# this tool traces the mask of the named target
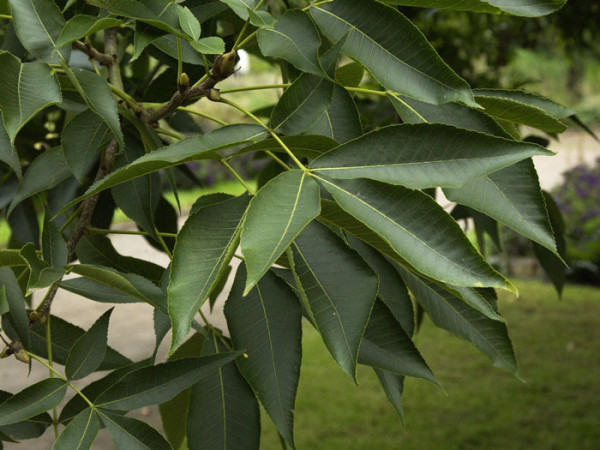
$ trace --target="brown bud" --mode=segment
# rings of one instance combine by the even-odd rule
[[[219,102],[221,99],[219,90],[214,88],[211,88],[208,93],[208,95],[207,97],[212,101]]]
[[[180,91],[186,90],[189,86],[190,82],[188,75],[184,72],[185,73],[181,73],[179,81],[179,87]]]
[[[19,350],[20,351],[15,352],[15,357],[20,361],[27,364],[30,362],[30,357],[28,353],[23,349]]]

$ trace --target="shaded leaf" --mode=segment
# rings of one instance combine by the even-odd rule
[[[197,18],[192,13],[189,8],[180,6],[177,9],[177,13],[179,21],[179,25],[184,32],[195,41],[199,39],[201,32],[201,27],[199,22]]]
[[[223,365],[239,356],[241,352],[229,352],[229,353],[198,358],[187,358],[139,369],[126,375],[117,383],[105,391],[97,398],[96,403],[101,408],[120,410],[130,410],[153,404],[163,403],[215,371]]]
[[[43,288],[49,286],[60,279],[64,275],[65,271],[62,267],[55,268],[50,266],[48,263],[40,259],[39,258],[33,243],[29,242],[20,250],[21,257],[26,261],[29,268],[29,277],[27,283],[27,289]]]
[[[197,41],[190,42],[190,46],[195,50],[201,53],[208,54],[221,54],[225,52],[225,42],[220,37],[214,36],[209,36],[211,37],[202,38]]]
[[[7,131],[4,124],[4,120],[2,111],[0,109],[0,160],[8,165],[15,173],[20,180],[22,176],[19,158],[19,156],[11,141]]]
[[[124,142],[117,110],[117,105],[113,95],[105,79],[93,72],[79,68],[72,68],[73,72],[76,79],[81,88],[78,91],[90,109],[100,117],[107,125],[110,129],[122,148],[124,146]]]
[[[496,287],[514,291],[515,287],[510,282],[488,265],[468,240],[456,222],[430,197],[419,191],[408,190],[400,186],[392,186],[370,180],[339,180],[333,181],[320,178],[324,186],[332,195],[340,207],[366,225],[382,237],[399,255],[420,272],[437,280],[460,286]],[[439,229],[444,229],[444,233],[440,234]]]
[[[468,105],[477,106],[467,83],[458,76],[445,64],[418,29],[409,20],[396,10],[371,0],[356,2],[352,0],[338,0],[311,8],[311,14],[323,34],[335,42],[348,35],[342,51],[349,56],[359,61],[386,89],[430,103],[438,104],[459,101]]]
[[[169,309],[173,330],[170,352],[172,353],[183,341],[188,334],[193,318],[216,284],[222,272],[226,268],[238,245],[240,226],[250,199],[248,196],[242,196],[202,208],[188,218],[178,235],[174,252],[168,292]]]
[[[46,151],[36,158],[33,161],[29,166],[17,191],[14,195],[10,206],[8,210],[8,214],[12,213],[17,205],[24,200],[36,194],[52,188],[56,186],[70,176],[70,171],[59,147],[56,147]]]
[[[378,276],[379,280],[378,291],[378,295],[383,301],[394,317],[402,327],[408,336],[412,336],[415,328],[414,313],[413,305],[407,289],[402,279],[392,264],[391,264],[376,250],[353,236],[348,236],[348,242],[350,246],[356,250],[369,265]]]
[[[157,286],[147,279],[136,274],[120,272],[110,267],[87,264],[79,264],[70,266],[71,273],[75,273],[108,286],[140,300],[160,309],[165,313],[167,309],[165,293]]]
[[[66,125],[61,135],[61,141],[64,158],[73,174],[80,182],[83,181],[94,164],[102,149],[106,147],[112,138],[112,134],[104,121],[96,114],[90,110],[86,110],[76,116],[70,121]]]
[[[11,7],[15,31],[22,45],[33,55],[38,59],[50,63],[57,63],[59,58],[53,52],[57,48],[55,44],[65,24],[62,14],[56,4],[51,0],[30,0],[26,1],[18,0],[9,0]],[[70,53],[70,48],[65,48],[60,50],[61,59],[68,61]]]
[[[67,245],[56,223],[50,220],[51,214],[46,204],[42,233],[42,252],[43,258],[51,267],[60,268],[67,263]]]
[[[382,0],[382,2],[394,5],[416,6],[428,8],[451,9],[466,11],[471,11],[481,13],[492,13],[507,12],[516,15],[533,17],[545,15],[549,14],[558,10],[564,5],[566,0],[514,0],[509,1],[503,0],[464,0],[460,1],[452,0]]]
[[[330,104],[322,117],[318,120],[307,130],[306,134],[319,134],[327,136],[342,144],[353,139],[357,138],[363,134],[362,126],[357,108],[351,95],[342,87],[336,84],[334,87]]]
[[[3,402],[0,406],[0,426],[16,423],[30,418],[38,414],[49,410],[58,405],[64,396],[66,392],[67,387],[64,381],[56,378],[49,378],[34,384],[26,388]]]
[[[258,44],[263,55],[283,59],[291,63],[302,72],[310,73],[323,77],[323,72],[318,57],[318,52],[321,42],[318,31],[306,12],[295,9],[289,9],[276,22],[273,28],[259,29],[257,33]]]
[[[223,448],[237,448],[258,449],[260,436],[260,413],[257,400],[252,390],[237,368],[235,364],[231,363],[220,367],[219,372],[207,377],[192,387],[189,402],[189,412],[187,420],[187,441],[190,448],[206,449]],[[203,351],[204,355],[216,354],[226,352],[227,348],[217,337],[213,330],[205,343]]]
[[[139,420],[99,409],[98,412],[99,417],[108,430],[112,438],[116,448],[120,449],[137,450],[144,450],[148,449],[157,450],[170,450],[171,446],[161,434],[149,425]]]
[[[331,100],[334,85],[331,81],[312,74],[302,74],[285,90],[272,112],[271,117],[271,126],[276,130],[284,134],[289,135],[300,134],[306,131],[315,121],[319,119],[327,109]]]
[[[159,149],[138,159],[129,165],[113,172],[103,179],[94,184],[86,191],[85,195],[66,205],[63,209],[70,207],[88,196],[129,180],[175,165],[201,159],[209,159],[214,157],[214,152],[258,139],[264,132],[263,128],[255,125],[245,124],[238,124],[221,128],[204,135],[187,138],[177,143]]]
[[[489,319],[466,304],[463,300],[432,284],[411,274],[403,269],[399,269],[403,277],[410,289],[425,309],[436,326],[447,330],[473,343],[492,360],[494,366],[509,370],[519,377],[519,371],[510,339],[508,335],[506,326],[503,322]]]
[[[241,247],[247,270],[247,278],[244,294],[247,294],[308,223],[318,215],[320,211],[319,187],[315,181],[300,170],[292,170],[280,174],[260,189],[250,202],[241,234]]]
[[[314,159],[326,152],[338,146],[338,142],[325,136],[315,135],[296,135],[294,136],[285,136],[280,138],[284,143],[296,156],[305,157],[310,159]],[[285,152],[279,142],[274,139],[267,139],[246,147],[237,153],[242,154],[257,151]]]
[[[30,341],[29,318],[25,308],[25,303],[24,298],[14,273],[9,267],[0,267],[0,284],[4,289],[5,298],[9,310],[6,316],[9,322],[16,334],[23,344],[26,349],[30,349],[29,345]]]
[[[446,187],[458,187],[482,176],[509,166],[534,155],[552,155],[553,153],[539,146],[486,135],[476,132],[439,124],[404,124],[390,126],[368,133],[323,155],[311,163],[310,168],[328,177],[349,179],[354,178],[367,178],[417,189],[441,186]],[[364,157],[368,151],[368,158]]]
[[[243,297],[245,270],[244,266],[240,265],[231,291],[224,308],[228,326],[235,349],[245,350],[244,357],[237,359],[238,368],[256,394],[278,430],[288,444],[293,448],[293,413],[301,362],[301,308],[294,294],[281,279],[269,271],[247,296]]]
[[[259,0],[220,0],[224,3],[237,15],[244,20],[247,20],[249,16],[249,10],[252,11],[256,6]]]
[[[335,80],[339,85],[347,87],[357,87],[360,83],[364,75],[364,68],[359,62],[353,61],[337,68],[335,74]]]
[[[448,199],[467,206],[483,213],[507,225],[519,233],[548,249],[556,254],[556,246],[545,203],[539,185],[537,173],[531,159],[527,159],[512,166],[473,181],[457,189],[443,189]]]
[[[8,437],[9,435],[12,439],[19,440],[32,439],[41,436],[52,422],[52,419],[48,413],[41,413],[26,420],[8,425],[0,426],[0,436],[3,432]],[[0,391],[0,404],[2,403],[13,395],[4,391]]]
[[[122,21],[115,18],[101,18],[85,15],[76,15],[70,19],[69,19],[62,29],[58,38],[55,44],[58,49],[73,42],[102,30],[120,25]]]
[[[378,290],[378,280],[376,275],[358,254],[347,246],[343,241],[323,225],[313,222],[297,238],[293,247],[295,269],[308,301],[309,312],[328,349],[341,368],[355,380],[356,368],[360,343],[367,324],[370,312]]]
[[[373,306],[360,348],[359,362],[370,366],[397,374],[423,378],[432,382],[437,383],[431,371],[408,335],[394,318],[390,311],[381,300],[376,300]]]
[[[3,123],[11,143],[14,143],[15,138],[20,129],[37,113],[48,106],[60,103],[62,99],[60,88],[56,76],[48,65],[40,62],[21,63],[18,58],[7,52],[0,52],[0,107]],[[15,161],[7,155],[6,160]],[[13,152],[12,147],[7,150]]]
[[[75,343],[69,352],[65,368],[65,373],[68,379],[73,380],[83,378],[96,370],[100,365],[104,359],[107,347],[107,342],[109,322],[110,316],[114,308],[111,308],[106,312],[83,334],[79,338]]]
[[[96,411],[89,408],[80,413],[72,419],[54,443],[52,447],[53,450],[72,449],[90,449],[100,429],[100,423]]]

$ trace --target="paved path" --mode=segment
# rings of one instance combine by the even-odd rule
[[[155,341],[151,307],[141,304],[116,305],[111,318],[109,337],[109,344],[129,358],[136,361],[146,358],[151,355]],[[592,163],[600,156],[600,146],[583,133],[569,132],[561,136],[561,142],[551,144],[551,149],[557,152],[557,157],[535,157],[535,164],[539,172],[541,185],[545,189],[549,189],[561,181],[561,173],[568,168],[585,162]],[[86,329],[112,305],[90,301],[60,290],[53,307],[54,314]],[[11,392],[17,392],[27,385],[48,377],[47,370],[34,362],[31,373],[27,379],[27,366],[10,358],[0,360],[0,389]],[[169,259],[162,253],[149,246],[142,237],[134,236],[114,235],[112,239],[115,246],[122,254],[151,260],[165,267]],[[23,446],[5,445],[7,449],[25,448],[29,450],[47,449],[51,447],[53,436],[50,428],[41,440],[28,441]],[[228,288],[226,288],[217,303],[214,314],[210,315],[207,304],[203,309],[214,325],[224,327],[225,322],[221,312]],[[160,420],[155,408],[146,408],[131,415],[148,421],[155,426],[159,426]],[[109,449],[114,447],[104,429],[95,444],[96,449]],[[164,358],[170,339],[170,335],[165,338],[159,353]],[[91,377],[83,382],[76,383],[80,387],[90,383]]]

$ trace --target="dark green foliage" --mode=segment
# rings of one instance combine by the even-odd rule
[[[467,1],[335,0],[330,2],[237,0],[176,2],[169,0],[0,0],[0,205],[12,233],[8,248],[0,251],[0,332],[7,345],[1,356],[16,356],[14,363],[48,364],[55,375],[14,394],[0,394],[0,440],[37,438],[52,422],[61,433],[53,448],[90,448],[100,428],[106,427],[117,448],[259,448],[261,406],[288,447],[294,448],[294,411],[302,361],[302,317],[310,323],[341,370],[355,382],[360,364],[374,369],[385,394],[401,417],[405,376],[437,381],[413,340],[424,313],[437,325],[476,345],[496,365],[520,376],[507,327],[497,308],[495,288],[515,293],[512,283],[487,263],[456,221],[472,217],[480,243],[485,232],[497,240],[499,222],[531,240],[558,290],[564,285],[562,225],[559,211],[541,191],[531,156],[552,154],[539,143],[520,139],[519,127],[526,124],[554,138],[574,112],[545,98],[518,90],[472,88],[439,54],[400,7],[407,4],[487,13],[544,16],[560,8],[564,0]],[[110,309],[86,331],[49,312],[66,290],[92,301],[153,309],[156,344],[148,347],[148,359],[133,363],[108,345]],[[167,186],[177,194],[180,178],[197,183],[192,168],[207,175],[217,164],[247,191],[240,195],[216,194],[200,196],[189,212],[178,211],[162,192]],[[167,268],[136,256],[125,256],[108,235],[118,207],[138,228],[119,232],[143,236],[171,260]],[[219,91],[219,83],[236,74],[236,51],[242,48],[281,70],[282,84],[247,86],[244,73],[232,78],[237,87]],[[229,93],[283,88],[276,102],[253,114]],[[235,278],[223,310],[227,324],[219,330],[198,311],[208,298],[211,308],[221,307],[217,299]],[[125,412],[159,403],[165,435]],[[434,199],[437,187],[459,204],[451,217]],[[112,372],[78,390],[71,382],[105,369]],[[173,332],[167,362],[160,363],[159,345],[169,331]],[[245,174],[247,166],[258,171],[258,190]],[[75,394],[60,411],[53,411],[68,390]],[[32,289],[46,289],[44,299],[32,301]],[[228,124],[213,115],[215,108],[226,114]],[[196,123],[196,113],[213,123]]]

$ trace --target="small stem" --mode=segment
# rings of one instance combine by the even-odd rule
[[[29,352],[26,353],[33,359],[37,361],[46,367],[52,372],[59,378],[63,380],[67,385],[83,398],[90,407],[95,410],[96,406],[77,388],[65,377],[61,373],[57,371],[52,367],[47,364],[44,360],[40,358],[36,355]]]
[[[224,159],[223,158],[220,162],[242,185],[246,190],[248,192],[253,195],[255,195],[255,194],[254,190],[249,187],[245,181],[229,163]]]
[[[156,227],[154,227],[154,229],[158,239],[158,241],[162,248],[168,256],[171,261],[173,257],[173,256],[171,252],[165,242],[163,238]]]
[[[290,86],[290,83],[282,83],[278,84],[273,84],[259,85],[244,87],[220,90],[220,94],[224,94],[242,92],[258,90],[274,89],[279,88],[286,88]]]
[[[255,30],[246,37],[243,41],[238,44],[237,48],[241,48],[245,46],[250,40],[256,36],[257,30]]]
[[[104,52],[114,58],[114,63],[108,69],[109,81],[123,92],[124,90],[124,86],[122,80],[119,64],[119,61],[117,57],[118,53],[117,36],[117,28],[109,28],[104,31]]]
[[[0,19],[5,19],[12,20],[12,16],[10,15],[0,14]]]
[[[200,55],[203,61],[204,66],[206,74],[210,70],[209,67],[210,63],[209,65],[208,59],[207,59],[205,54],[201,52],[199,52]]]
[[[52,346],[51,329],[51,318],[50,314],[47,318],[45,325],[46,333],[48,362],[49,370],[49,377],[54,379],[53,364]],[[57,411],[56,407],[53,407],[52,412],[52,420],[55,438],[56,440],[59,434],[58,431],[58,424]],[[50,292],[50,288],[48,292]]]
[[[159,134],[163,134],[164,135],[169,136],[178,140],[182,140],[186,137],[175,131],[166,129],[159,127],[157,127],[153,130]]]
[[[349,91],[357,92],[361,93],[375,95],[381,96],[385,96],[389,93],[392,93],[387,91],[382,91],[369,89],[357,87],[344,87]]]
[[[241,46],[240,41],[247,29],[250,22],[250,17],[248,17],[234,44],[232,50],[234,51]],[[254,7],[252,11],[254,12],[258,10],[258,9],[262,4],[264,0],[260,0],[255,7]]]
[[[303,7],[303,11],[307,11],[312,7],[318,6],[324,4],[330,3],[333,0],[322,0],[324,1],[319,1],[315,2],[304,8]]]
[[[183,69],[182,53],[181,38],[177,36],[176,40],[177,44],[177,54],[178,58],[177,65],[177,81],[176,85],[178,88],[181,82],[181,76]]]
[[[110,234],[129,235],[152,236],[148,233],[143,231],[123,230],[101,229],[93,227],[89,227],[88,230],[90,234],[101,234],[105,235]],[[174,233],[159,232],[158,234],[162,236],[172,238],[176,238],[178,235]]]
[[[207,80],[209,75],[208,76],[209,71],[208,67],[205,67],[205,71],[206,71],[205,75],[204,75],[191,87],[196,87],[200,85],[205,81]]]
[[[267,126],[264,122],[240,105],[227,99],[222,98],[220,101],[233,107],[237,109],[244,114],[255,121],[258,124],[264,128],[278,143],[282,148],[292,159],[297,166],[303,171],[308,172],[308,170],[297,158],[294,154],[273,130]]]
[[[220,119],[213,116],[193,109],[188,107],[181,106],[177,108],[179,110],[187,112],[191,114],[197,115],[217,123],[224,126],[228,125],[228,123]]]
[[[268,150],[264,152],[268,155],[279,164],[287,170],[290,170],[290,167],[282,160],[272,152]]]
[[[82,208],[83,204],[83,203],[77,207],[71,215],[59,229],[60,232],[62,233],[69,225],[71,223],[77,218]]]
[[[406,107],[414,114],[418,116],[424,123],[428,123],[427,119],[426,119],[411,106],[399,97],[396,93],[388,91],[389,95],[391,95],[395,99],[401,103]]]
[[[207,326],[211,328],[215,328],[206,317],[200,308],[199,307],[198,312],[200,315],[206,326]]]
[[[112,92],[118,96],[120,98],[126,102],[129,107],[136,111],[140,109],[139,106],[133,98],[118,87],[110,83],[108,83],[109,86]]]

